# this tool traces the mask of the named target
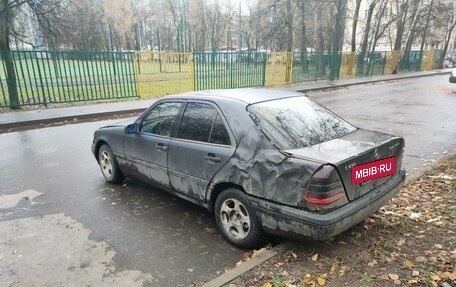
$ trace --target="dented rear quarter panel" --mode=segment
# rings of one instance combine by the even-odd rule
[[[236,142],[236,150],[231,158],[217,173],[211,181],[213,186],[223,182],[232,183],[236,184],[242,187],[247,194],[288,205],[293,206],[297,206],[306,185],[310,177],[322,163],[317,161],[305,160],[289,156],[278,149],[272,143],[261,131],[249,116],[247,109],[248,104],[242,101],[224,100],[217,101],[217,103],[222,111],[234,135]],[[212,190],[209,188],[206,197],[206,201],[210,201],[212,196]]]

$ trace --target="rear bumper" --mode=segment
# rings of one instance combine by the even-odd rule
[[[249,198],[265,231],[281,235],[296,237],[309,237],[318,240],[326,240],[344,231],[357,224],[367,217],[374,213],[383,206],[393,197],[399,192],[405,181],[405,171],[402,170],[390,180],[370,192],[340,208],[326,214],[317,214],[292,207],[274,203],[253,197]]]

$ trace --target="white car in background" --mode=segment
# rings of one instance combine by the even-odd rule
[[[449,82],[452,83],[456,83],[456,69],[452,69],[449,79]]]

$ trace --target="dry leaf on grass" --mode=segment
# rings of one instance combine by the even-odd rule
[[[399,275],[393,273],[389,273],[391,274],[388,274],[388,277],[393,280],[398,280],[399,279]]]

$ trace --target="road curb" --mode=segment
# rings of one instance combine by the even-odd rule
[[[115,111],[103,112],[98,112],[76,115],[63,116],[37,119],[29,120],[14,122],[9,122],[0,124],[0,133],[7,131],[10,129],[19,129],[21,130],[42,125],[53,124],[61,122],[70,121],[72,122],[81,120],[96,119],[101,119],[132,114],[137,114],[142,112],[147,108],[134,108],[136,109],[119,110]]]
[[[401,76],[382,79],[369,80],[361,82],[348,83],[344,84],[336,84],[332,85],[329,83],[325,86],[312,88],[302,89],[298,89],[294,91],[305,93],[305,92],[324,91],[331,90],[340,89],[353,86],[366,85],[378,83],[383,82],[392,82],[407,79],[435,76],[444,75],[448,75],[452,72],[448,71],[444,71],[442,72],[437,72],[426,74],[407,75]]]
[[[288,241],[279,244],[270,249],[264,251],[259,254],[254,256],[253,258],[246,262],[237,266],[212,280],[204,284],[203,287],[218,287],[223,286],[227,284],[241,275],[264,262],[269,259],[290,249],[291,245]]]

